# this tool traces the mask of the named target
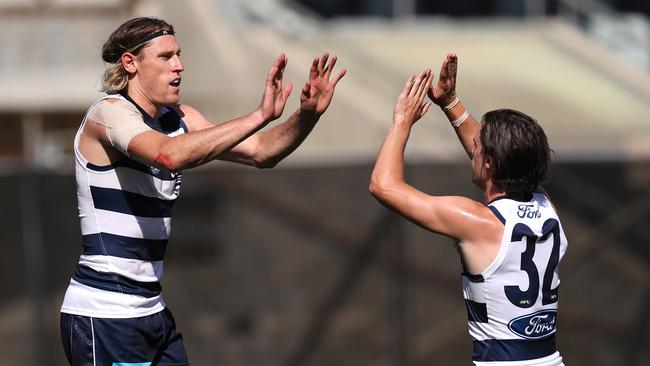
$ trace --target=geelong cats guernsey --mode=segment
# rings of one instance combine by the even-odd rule
[[[468,314],[469,332],[473,339],[474,347],[473,361],[475,365],[542,365],[547,366],[562,365],[562,358],[555,348],[555,336],[558,302],[559,273],[558,266],[567,249],[567,241],[558,217],[546,195],[536,192],[528,203],[505,198],[494,199],[488,206],[504,225],[504,233],[497,257],[484,272],[477,275],[469,274],[464,268],[462,278],[464,296]]]
[[[165,306],[161,292],[160,279],[163,273],[163,260],[171,226],[171,209],[180,192],[182,174],[144,165],[124,155],[116,162],[107,166],[96,166],[86,160],[79,151],[80,137],[87,119],[98,103],[110,98],[119,98],[118,103],[132,103],[142,117],[142,123],[146,123],[149,127],[169,136],[179,135],[188,131],[185,124],[173,108],[163,108],[158,119],[154,120],[130,99],[119,95],[109,95],[99,100],[89,109],[74,140],[78,205],[82,237],[82,252],[75,272],[70,282],[61,310],[66,313],[93,317],[116,318],[129,318],[149,315],[163,310]]]

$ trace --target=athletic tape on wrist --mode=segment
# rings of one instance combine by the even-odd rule
[[[461,124],[465,122],[465,121],[469,116],[469,114],[467,110],[465,110],[465,111],[458,119],[451,121],[451,124],[456,128],[458,128]]]
[[[444,110],[447,111],[451,110],[454,107],[459,103],[459,99],[460,98],[456,97],[455,98],[451,103],[444,107]]]

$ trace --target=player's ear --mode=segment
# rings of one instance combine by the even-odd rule
[[[485,170],[491,172],[493,167],[493,161],[491,157],[492,156],[486,155],[484,158],[483,165]]]
[[[126,52],[121,56],[120,61],[121,62],[123,67],[127,73],[131,74],[135,73],[137,69],[135,64],[136,56],[130,53],[130,52]]]

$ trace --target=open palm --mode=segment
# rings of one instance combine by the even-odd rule
[[[408,79],[404,88],[397,101],[394,109],[393,118],[394,123],[406,123],[411,125],[418,121],[428,111],[431,104],[430,101],[424,102],[425,97],[430,87],[433,76],[430,70],[424,70],[417,76],[412,76]]]
[[[262,99],[259,109],[262,115],[264,121],[269,122],[278,118],[282,115],[289,95],[291,93],[292,87],[291,83],[287,84],[283,89],[283,74],[288,61],[288,60],[285,54],[281,54],[279,58],[273,64],[267,76],[264,93]]]
[[[341,71],[332,79],[330,79],[332,72],[337,60],[337,56],[333,56],[328,65],[327,62],[330,54],[326,53],[320,59],[315,57],[310,68],[309,79],[303,87],[300,100],[301,104],[300,108],[303,113],[313,114],[317,118],[325,112],[332,100],[335,88],[340,79],[345,75],[346,70]]]

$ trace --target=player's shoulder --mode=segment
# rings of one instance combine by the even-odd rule
[[[485,214],[490,211],[488,205],[484,203],[468,197],[460,196],[448,196],[450,203],[462,210],[477,214]]]
[[[132,103],[126,99],[120,96],[109,95],[100,99],[88,109],[86,121],[90,122],[94,122],[105,127],[116,128],[125,128],[142,123],[143,119],[142,112]]]
[[[458,218],[458,222],[462,224],[462,231],[467,234],[471,231],[475,231],[480,232],[488,227],[502,227],[502,220],[495,214],[495,210],[487,204],[468,197],[458,196],[447,196],[442,198],[447,201],[445,203]]]
[[[169,108],[177,112],[180,116],[185,117],[190,117],[190,118],[198,116],[202,116],[200,112],[195,108],[194,107],[187,104],[175,104],[177,105],[172,105],[167,108]]]
[[[96,114],[98,113],[103,114],[109,117],[126,113],[132,114],[134,113],[140,115],[142,114],[134,104],[120,95],[108,95],[99,99],[89,108],[89,112]]]
[[[189,105],[185,104],[179,104],[169,107],[174,109],[183,120],[189,129],[191,131],[195,131],[209,127],[213,126],[197,109]]]

